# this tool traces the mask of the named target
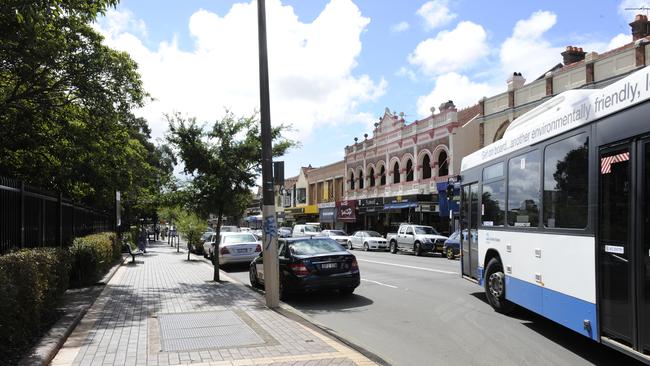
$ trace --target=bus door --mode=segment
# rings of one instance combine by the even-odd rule
[[[471,278],[478,279],[477,273],[478,261],[478,237],[477,233],[478,223],[478,183],[473,183],[462,186],[461,199],[461,249],[462,271],[463,275]]]
[[[599,218],[598,222],[599,304],[601,335],[650,356],[650,185],[647,180],[650,175],[650,138],[613,147],[601,148],[599,159]]]

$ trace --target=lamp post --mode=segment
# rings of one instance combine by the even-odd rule
[[[266,305],[270,308],[279,307],[279,268],[277,248],[277,226],[275,214],[274,195],[274,189],[270,111],[268,62],[267,51],[265,6],[265,0],[258,0],[258,30],[259,52],[260,94],[261,120],[262,166],[263,207],[262,205],[263,225],[263,263]]]

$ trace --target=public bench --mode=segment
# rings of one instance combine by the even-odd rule
[[[130,254],[132,258],[132,262],[130,263],[135,263],[135,256],[140,255],[144,255],[144,252],[138,249],[139,250],[134,251],[132,250],[131,245],[130,246],[127,242],[126,246],[128,250],[129,256]]]

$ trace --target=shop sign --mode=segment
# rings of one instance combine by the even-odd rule
[[[347,200],[345,201],[339,201],[336,205],[338,209],[338,214],[337,218],[341,221],[356,221],[356,208],[357,200]]]
[[[336,208],[334,207],[332,208],[325,208],[320,210],[320,213],[319,218],[321,223],[331,223],[335,222],[336,218]]]
[[[329,208],[333,208],[336,207],[336,203],[334,202],[322,202],[324,203],[319,203],[318,206],[319,209]]]

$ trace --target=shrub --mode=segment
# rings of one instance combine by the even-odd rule
[[[30,343],[31,339],[52,323],[56,317],[56,309],[59,302],[68,285],[70,266],[69,256],[67,250],[56,248],[36,248],[19,250],[0,257],[0,345],[0,359],[12,358]]]
[[[207,226],[207,222],[193,213],[181,212],[178,219],[178,230],[184,237],[188,244],[188,248],[198,254],[203,254],[203,243],[201,240],[204,231]]]
[[[70,248],[70,252],[72,259],[72,266],[71,281],[74,286],[79,286],[91,284],[97,280],[110,268],[113,262],[121,256],[121,246],[114,233],[99,233],[75,239]]]

